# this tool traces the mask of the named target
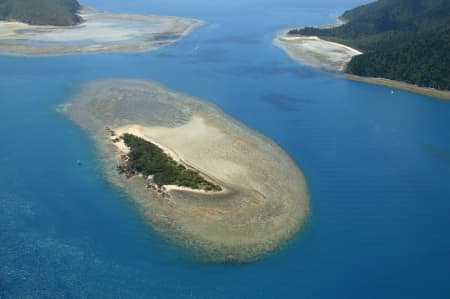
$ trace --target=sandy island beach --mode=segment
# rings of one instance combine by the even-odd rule
[[[363,53],[348,46],[333,42],[323,40],[314,36],[288,35],[289,29],[278,32],[273,40],[273,44],[280,48],[292,59],[302,64],[323,69],[330,71],[343,73],[348,62],[355,56]],[[439,90],[431,88],[422,87],[407,83],[383,78],[362,77],[348,74],[344,74],[346,78],[351,80],[373,84],[388,86],[440,99],[450,99],[450,91]]]
[[[173,91],[157,83],[138,80],[100,80],[83,85],[78,94],[63,107],[64,113],[88,132],[96,144],[108,178],[113,183],[123,189],[135,203],[151,226],[169,240],[183,247],[195,257],[205,261],[218,262],[250,262],[278,248],[298,232],[308,215],[310,206],[306,182],[303,174],[287,154],[272,141],[233,119],[211,104]],[[175,159],[197,170],[204,176],[223,187],[222,192],[194,192],[181,188],[169,188],[167,198],[145,187],[145,178],[134,176],[129,179],[118,173],[116,168],[127,148],[111,142],[111,136],[105,132],[106,125],[117,134],[132,133],[156,144]]]
[[[190,169],[197,171],[210,181],[220,186],[220,182],[198,166],[190,162],[180,153],[171,148],[182,148],[186,149],[186,144],[178,145],[173,143],[185,140],[189,140],[189,144],[203,138],[205,134],[211,134],[205,124],[203,119],[195,115],[188,124],[175,128],[159,127],[146,127],[134,124],[132,125],[126,125],[118,128],[110,129],[115,135],[110,139],[114,140],[117,136],[122,136],[127,133],[141,138],[154,144],[160,148],[177,163],[181,164]],[[201,189],[193,189],[185,187],[173,185],[165,185],[165,189],[169,190],[180,190],[197,193],[207,194],[207,192]],[[121,140],[112,143],[116,146],[118,152],[121,156],[129,154],[130,149],[126,146],[125,141]],[[226,192],[228,191],[222,186],[221,186],[223,190],[219,192],[215,191],[215,195]]]
[[[77,25],[64,27],[50,26],[36,26],[18,22],[0,21],[0,54],[15,55],[37,56],[110,52],[140,52],[153,50],[176,41],[190,32],[196,27],[204,23],[201,20],[166,16],[142,15],[111,13],[97,11],[91,8],[83,7],[78,14],[82,17],[83,22]]]

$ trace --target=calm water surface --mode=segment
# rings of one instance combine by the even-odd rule
[[[0,57],[0,298],[356,298],[450,298],[450,183],[450,137],[450,103],[400,91],[392,95],[389,88],[348,81],[295,63],[270,43],[274,32],[290,25],[329,23],[347,8],[366,2],[362,0],[311,1],[305,0],[188,1],[176,0],[133,1],[87,0],[86,4],[106,10],[175,15],[206,19],[208,24],[177,44],[149,53],[132,55],[124,54],[85,55],[39,58]],[[283,249],[258,262],[246,265],[211,265],[198,263],[167,243],[147,227],[136,208],[116,189],[108,184],[104,178],[92,144],[81,130],[54,110],[76,91],[80,83],[93,79],[111,77],[143,78],[160,81],[172,88],[212,101],[234,117],[278,142],[295,160],[307,176],[312,200],[312,214],[302,233]],[[83,161],[83,167],[75,166],[78,159]]]

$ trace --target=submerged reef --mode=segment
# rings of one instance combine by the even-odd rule
[[[151,227],[172,242],[184,248],[195,257],[212,262],[247,262],[257,259],[278,248],[298,232],[309,213],[309,198],[304,176],[288,155],[274,142],[233,119],[212,104],[171,90],[155,82],[138,80],[117,80],[93,81],[82,86],[77,94],[64,105],[63,111],[75,122],[87,131],[96,144],[108,178],[113,183],[123,189],[136,204]],[[208,181],[221,186],[220,191],[212,192],[177,186],[168,186],[162,190],[149,186],[149,178],[144,175],[127,176],[116,169],[121,164],[130,150],[118,137],[125,134],[132,134],[157,146],[174,160],[197,172]]]

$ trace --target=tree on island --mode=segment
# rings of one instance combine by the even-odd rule
[[[222,191],[221,187],[206,180],[197,172],[187,168],[174,160],[156,145],[132,134],[125,134],[121,137],[130,150],[126,164],[118,167],[120,171],[132,175],[137,173],[142,174],[147,177],[153,175],[153,180],[158,186],[169,185],[175,185],[195,189],[199,189],[207,191]]]

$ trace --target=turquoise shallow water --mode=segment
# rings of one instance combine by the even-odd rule
[[[363,2],[354,0],[328,1],[230,1],[223,3],[200,1],[135,1],[127,3],[121,1],[91,0],[86,4],[109,10],[190,16],[205,19],[210,22],[179,43],[154,52],[134,55],[122,54],[87,55],[39,58],[0,57],[0,170],[0,298],[398,298],[450,298],[450,216],[450,140],[447,135],[450,124],[450,103],[400,91],[391,96],[389,88],[352,82],[294,63],[271,43],[273,32],[290,25],[328,23],[346,8]],[[76,91],[80,83],[92,79],[110,77],[142,78],[160,81],[172,88],[212,101],[234,117],[278,142],[299,164],[307,177],[312,198],[312,214],[302,233],[284,248],[265,259],[248,265],[211,265],[198,263],[167,243],[148,228],[133,205],[116,189],[108,184],[104,178],[92,144],[81,130],[55,111],[55,107]],[[78,159],[83,161],[83,167],[75,166]]]

